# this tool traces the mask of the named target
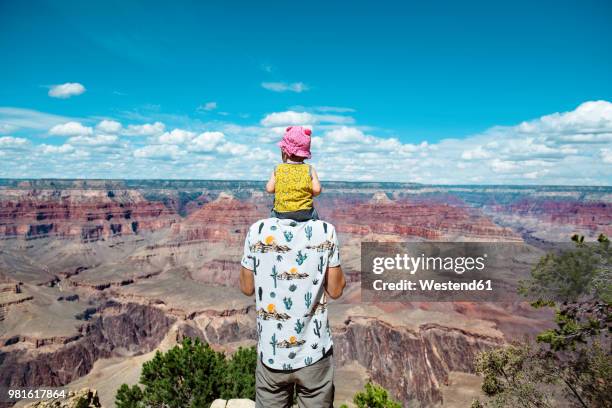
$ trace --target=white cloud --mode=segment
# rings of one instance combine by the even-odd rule
[[[207,102],[196,109],[199,111],[212,111],[218,108],[217,102],[211,101],[212,102]]]
[[[612,148],[605,148],[600,150],[600,155],[601,159],[604,163],[608,163],[612,164]]]
[[[137,158],[153,159],[172,160],[176,160],[184,154],[177,145],[149,145],[138,149],[134,150],[134,156]]]
[[[465,160],[486,159],[490,158],[493,154],[489,151],[484,149],[483,146],[478,146],[473,149],[463,151],[461,158]]]
[[[18,129],[18,127],[17,126],[6,123],[0,123],[0,134],[3,134],[10,133]]]
[[[342,124],[353,124],[355,121],[353,117],[340,115],[319,114],[314,115],[316,123]]]
[[[212,152],[217,146],[220,143],[224,140],[225,136],[222,132],[214,131],[216,132],[204,132],[199,135],[192,140],[188,148],[188,150],[196,152]]]
[[[29,143],[28,139],[23,138],[8,136],[0,137],[0,149],[18,149],[26,147]]]
[[[342,126],[341,128],[335,129],[330,131],[326,133],[325,138],[333,142],[338,143],[366,143],[367,139],[364,133],[360,129],[350,127]]]
[[[74,152],[75,150],[73,146],[69,144],[65,144],[57,146],[58,145],[50,145],[44,144],[39,146],[40,150],[43,154],[65,154]]]
[[[521,168],[516,162],[508,161],[501,160],[496,158],[489,162],[489,166],[494,172],[499,173],[503,173],[513,171]]]
[[[56,136],[78,136],[91,135],[93,132],[92,128],[84,126],[79,122],[72,121],[66,123],[53,126],[49,131],[49,134]]]
[[[54,85],[49,88],[48,94],[50,97],[64,99],[70,98],[70,97],[83,94],[86,90],[82,84],[78,83],[63,83],[65,84]]]
[[[115,134],[119,132],[122,128],[122,124],[118,122],[113,120],[103,120],[97,124],[96,129],[101,132],[104,133],[111,134]]]
[[[612,161],[612,146],[608,103],[600,101],[595,104],[582,104],[574,111],[549,115],[512,126],[497,127],[460,139],[444,139],[431,143],[424,141],[408,143],[391,131],[342,123],[352,119],[341,112],[300,108],[268,114],[260,122],[247,126],[217,121],[206,123],[186,117],[157,116],[178,127],[167,133],[162,122],[154,122],[143,125],[125,123],[117,132],[117,125],[108,126],[99,124],[94,129],[81,125],[84,120],[62,120],[54,133],[90,133],[73,135],[63,146],[42,145],[35,132],[22,139],[27,130],[19,126],[19,137],[8,136],[0,141],[0,173],[10,176],[105,177],[175,177],[190,178],[207,176],[229,179],[265,179],[279,159],[278,141],[288,125],[297,124],[313,128],[312,145],[313,163],[323,180],[351,180],[410,181],[432,184],[456,184],[475,183],[498,184],[536,184],[611,185],[610,168]],[[144,147],[142,139],[119,138],[127,133],[149,136]],[[31,121],[34,116],[44,117],[44,113],[24,114],[25,121]],[[18,170],[13,164],[25,156],[29,157]],[[44,153],[59,155],[45,161]],[[3,111],[0,107],[0,123],[4,123]],[[151,120],[138,117],[130,120],[146,121]],[[78,125],[64,126],[71,121]]]
[[[402,144],[397,138],[383,138],[365,134],[362,130],[354,127],[341,126],[326,132],[322,141],[324,145],[324,150],[331,152],[339,152],[344,151],[359,152],[363,154],[382,152],[393,152],[398,155],[405,156],[420,149],[428,147],[425,145],[417,146],[410,144]]]
[[[0,122],[5,129],[12,129],[11,132],[17,129],[24,129],[47,130],[52,126],[70,121],[75,119],[67,117],[41,112],[35,110],[9,107],[0,107]]]
[[[354,118],[349,116],[325,114],[315,114],[304,111],[300,112],[292,110],[280,112],[274,112],[266,115],[260,122],[263,126],[270,127],[278,127],[284,129],[288,126],[302,125],[301,126],[311,127],[316,124],[324,124],[345,125],[354,123]]]
[[[68,141],[69,144],[76,145],[99,146],[104,146],[115,145],[119,138],[115,135],[110,135],[100,134],[102,135],[88,136],[79,136],[71,137]]]
[[[608,133],[612,133],[612,103],[606,101],[600,100],[598,101],[591,101],[583,103],[572,111],[547,115],[535,120],[524,122],[516,127],[517,130],[524,133],[535,133],[537,134],[550,133],[557,136],[561,136],[569,134],[580,134],[591,133],[595,134]]]
[[[277,112],[271,113],[267,115],[261,120],[261,124],[268,127],[275,126],[309,125],[315,124],[315,116],[306,112],[287,111],[283,112]]]
[[[553,145],[547,145],[544,141],[536,139],[532,137],[526,137],[518,139],[510,139],[499,141],[496,140],[488,143],[484,146],[480,145],[470,150],[465,150],[460,157],[465,160],[478,160],[489,159],[496,156],[502,156],[509,160],[523,160],[537,158],[549,159],[563,157],[578,153],[577,149],[568,145],[559,146]]]
[[[323,144],[323,139],[324,138],[315,136],[311,138],[311,149],[318,149],[322,148]]]
[[[346,107],[325,106],[316,106],[318,107],[314,107],[314,110],[321,112],[325,112],[344,113],[350,113],[355,112],[355,109]]]
[[[541,171],[536,171],[525,173],[523,175],[524,178],[529,179],[537,179],[549,172],[547,170],[543,170]]]
[[[227,142],[217,147],[216,151],[220,153],[234,156],[238,156],[245,155],[249,152],[249,148],[245,145],[237,143],[231,142]]]
[[[166,132],[162,134],[159,138],[159,142],[163,144],[181,144],[185,143],[189,141],[195,137],[195,133],[181,129],[175,129],[170,132]]]
[[[162,134],[165,130],[165,125],[161,122],[158,121],[153,123],[148,123],[140,125],[129,125],[122,134],[129,136],[154,136]]]
[[[288,83],[284,82],[263,82],[261,85],[263,88],[275,92],[291,92],[300,93],[309,90],[309,87],[305,84],[301,82]]]

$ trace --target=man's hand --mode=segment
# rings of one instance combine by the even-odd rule
[[[342,295],[344,287],[346,286],[345,278],[341,266],[335,267],[327,267],[326,278],[324,285],[326,293],[333,299],[337,299]]]
[[[254,278],[253,271],[246,268],[242,266],[240,274],[240,288],[244,295],[250,296],[253,295],[255,291]]]

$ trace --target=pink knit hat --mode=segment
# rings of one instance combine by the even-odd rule
[[[287,128],[282,140],[278,144],[282,151],[289,155],[293,155],[307,159],[311,158],[310,146],[311,144],[311,130],[300,126],[291,126]]]

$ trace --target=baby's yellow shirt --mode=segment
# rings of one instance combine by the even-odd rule
[[[313,205],[312,192],[312,180],[311,176],[310,165],[302,163],[297,164],[289,163],[284,163],[277,166],[275,170],[275,189],[274,210],[278,212],[289,212],[312,209]]]

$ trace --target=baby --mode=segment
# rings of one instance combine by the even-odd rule
[[[311,157],[310,147],[311,141],[311,130],[300,126],[292,126],[287,128],[282,140],[279,144],[281,150],[283,163],[276,166],[266,186],[266,192],[275,194],[274,205],[271,216],[276,218],[291,219],[301,222],[319,218],[313,206],[313,198],[321,193],[321,187],[316,170],[310,165],[303,162]]]

